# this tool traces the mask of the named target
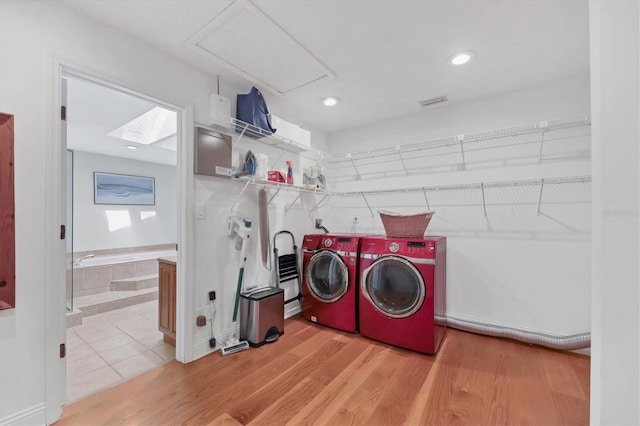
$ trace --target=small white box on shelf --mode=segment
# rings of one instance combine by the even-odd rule
[[[271,113],[271,126],[276,129],[275,135],[288,140],[293,141],[297,141],[299,134],[299,126],[293,123],[287,121]]]
[[[210,118],[213,125],[217,125],[221,126],[225,128],[230,128],[231,104],[230,100],[216,93],[212,93],[209,98],[210,108]]]
[[[311,146],[311,135],[310,131],[299,127],[299,138],[295,141],[302,145],[308,148],[312,147]]]

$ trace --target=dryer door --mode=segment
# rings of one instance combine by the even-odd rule
[[[424,281],[421,274],[412,263],[402,257],[396,256],[385,256],[380,258],[364,270],[361,282],[361,291],[368,301],[381,313],[391,318],[405,318],[411,316],[420,309],[425,299],[426,294]]]
[[[321,302],[330,303],[337,301],[347,292],[349,276],[347,266],[340,256],[334,252],[329,250],[321,250],[314,254],[308,262],[305,274],[307,285],[313,296]]]

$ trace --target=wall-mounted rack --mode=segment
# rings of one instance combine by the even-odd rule
[[[280,191],[291,191],[299,193],[294,200],[285,210],[287,213],[303,193],[318,194],[328,197],[329,193],[325,191],[307,187],[289,184],[248,177],[240,177],[235,179],[236,180],[245,183],[242,189],[232,204],[230,210],[233,210],[235,206],[250,185],[259,186],[274,190],[275,191],[268,200],[267,205],[269,205],[273,199],[277,196]]]
[[[521,198],[525,198],[523,204],[534,205],[540,215],[546,191],[550,193],[547,203],[590,202],[590,189],[591,175],[578,176],[483,182],[474,183],[416,187],[399,189],[344,192],[331,192],[326,194],[331,196],[354,197],[361,198],[365,206],[374,218],[374,208],[388,209],[393,208],[410,209],[414,214],[416,209],[431,210],[435,207],[451,205],[468,207],[473,206],[481,206],[485,217],[487,217],[487,206],[516,204],[514,200],[498,200],[500,192],[505,193],[505,189],[519,192]],[[575,197],[570,197],[566,194],[559,196],[550,192],[552,188],[559,185],[572,185],[579,188]],[[393,203],[392,197],[401,197],[407,201],[406,194],[420,194],[412,198],[413,204],[398,205]],[[384,203],[374,203],[372,198],[377,196],[381,197]],[[459,198],[459,203],[451,204],[451,198]],[[515,191],[519,188],[527,188],[523,190]]]
[[[542,205],[574,203],[583,204],[591,202],[590,193],[591,175],[578,176],[479,182],[460,184],[415,187],[398,189],[340,192],[336,191],[324,191],[298,186],[251,178],[238,178],[246,183],[231,206],[231,211],[250,185],[262,186],[274,190],[268,201],[268,205],[282,191],[293,191],[298,193],[294,200],[285,207],[286,214],[304,193],[317,195],[321,197],[309,212],[315,211],[328,199],[339,197],[360,199],[372,217],[375,217],[374,209],[384,209],[407,210],[412,213],[423,210],[430,210],[440,207],[482,207],[483,217],[488,217],[487,207],[502,205],[529,205],[536,208],[537,215],[542,214]],[[402,199],[403,205],[392,202],[395,197]],[[419,196],[406,197],[407,194],[414,194]],[[568,191],[557,190],[561,186]],[[384,200],[376,203],[376,199]]]
[[[574,158],[588,158],[590,154],[590,120],[587,115],[573,118],[538,122],[531,124],[453,136],[416,143],[397,145],[378,149],[354,152],[331,156],[327,161],[334,182],[420,174],[436,171],[452,171],[491,166],[563,160]],[[379,171],[384,164],[384,172]]]
[[[235,148],[241,142],[243,137],[247,136],[263,144],[286,152],[290,152],[315,161],[324,161],[330,157],[329,154],[287,138],[282,137],[276,133],[272,133],[230,116],[222,114],[215,114],[211,116],[211,121],[203,124],[206,126],[229,135],[236,135]]]
[[[281,150],[281,154],[289,152],[328,166],[332,182],[340,182],[376,178],[395,177],[422,174],[438,171],[455,171],[504,165],[536,163],[590,157],[590,119],[587,115],[565,119],[542,121],[530,124],[458,135],[432,140],[363,151],[332,155],[269,132],[229,116],[218,114],[203,126],[232,135],[238,136],[235,141],[235,149],[244,136],[250,136],[260,143]]]
[[[363,179],[367,177],[403,176],[429,173],[431,164],[462,170],[488,165],[493,167],[515,161],[536,162],[566,160],[570,158],[589,158],[590,122],[588,115],[575,118],[538,122],[533,124],[473,133],[423,142],[333,156],[317,150],[298,151],[299,147],[287,140],[265,132],[231,117],[224,118],[225,127],[218,125],[222,130],[264,135],[257,141],[287,152],[311,153],[313,158],[322,160],[330,166],[349,168],[347,179]],[[360,200],[359,208],[366,209],[373,219],[375,209],[392,210],[402,213],[457,207],[481,208],[482,215],[487,219],[497,211],[498,206],[532,209],[540,216],[544,216],[543,206],[576,204],[583,205],[590,203],[591,176],[579,176],[479,182],[460,184],[363,191],[327,191],[252,178],[240,178],[245,184],[231,206],[232,210],[250,185],[258,185],[272,190],[268,204],[282,191],[297,192],[295,199],[286,205],[285,215],[304,193],[313,194],[319,196],[309,213],[316,211],[328,200],[340,197],[344,200]],[[340,176],[336,177],[334,168],[329,170],[332,182],[340,182]],[[390,171],[393,158],[401,167]],[[420,196],[406,197],[406,193]]]

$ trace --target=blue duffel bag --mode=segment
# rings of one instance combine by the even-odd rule
[[[257,129],[248,128],[245,132],[246,135],[256,138],[269,135],[276,132],[276,129],[272,128],[270,123],[269,112],[266,103],[262,94],[257,88],[253,87],[248,94],[241,94],[237,95],[237,99],[236,118],[241,121],[249,124]],[[235,131],[241,132],[244,126],[237,126]]]

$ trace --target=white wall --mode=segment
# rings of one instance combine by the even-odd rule
[[[75,252],[144,246],[160,244],[175,244],[177,240],[177,214],[178,208],[177,179],[177,170],[175,166],[164,165],[94,154],[80,151],[74,151],[74,191],[73,195],[74,207],[73,239]],[[94,172],[101,172],[151,177],[155,178],[155,206],[94,204]],[[110,223],[108,213],[112,211],[127,211],[131,226],[111,230],[116,223]],[[155,214],[147,218],[141,217],[142,212]]]
[[[64,397],[64,382],[58,394],[47,394],[47,367],[64,372],[64,360],[57,360],[55,335],[50,340],[51,324],[63,324],[60,330],[53,328],[62,343],[64,339],[64,304],[47,305],[65,297],[50,297],[56,289],[45,287],[50,278],[45,274],[45,224],[52,212],[46,212],[45,199],[54,182],[45,174],[50,160],[45,154],[53,142],[50,124],[53,120],[53,70],[54,58],[73,64],[85,72],[95,70],[95,74],[113,82],[179,106],[195,105],[196,114],[204,114],[208,108],[208,95],[215,87],[214,79],[193,70],[143,44],[69,11],[58,3],[42,2],[2,1],[0,5],[0,110],[15,114],[16,120],[15,168],[16,200],[16,309],[0,312],[0,423],[11,422],[41,424],[55,420],[60,412],[53,409],[46,420],[45,403],[53,406]],[[64,294],[64,285],[61,279],[58,293]],[[53,353],[55,358],[47,359]]]
[[[639,164],[640,70],[639,62],[640,44],[640,8],[638,2],[616,1],[590,1],[590,41],[592,109],[593,113],[593,190],[592,287],[592,331],[593,345],[591,371],[591,424],[616,425],[640,425],[640,371],[639,258]]]
[[[363,127],[347,130],[331,135],[329,146],[330,152],[335,154],[370,149],[377,147],[425,141],[456,135],[505,127],[527,124],[544,120],[566,118],[589,113],[589,78],[583,77],[555,82],[462,103],[451,102],[427,107],[419,113],[390,120]]]
[[[536,209],[541,185],[485,190],[487,213],[485,218],[480,188],[455,191],[427,191],[431,209],[436,212],[427,231],[428,235],[446,235],[448,239],[447,313],[454,316],[556,335],[568,335],[590,331],[590,208],[589,183],[564,186],[546,185],[540,215]],[[498,95],[463,104],[451,104],[425,110],[418,114],[338,133],[331,136],[329,145],[333,152],[358,151],[425,141],[451,136],[589,114],[589,78],[583,77]],[[590,162],[587,156],[554,162],[523,161],[515,165],[509,163],[463,171],[457,166],[438,173],[337,182],[332,185],[335,190],[353,191],[440,186],[470,183],[590,175]],[[422,191],[396,194],[368,195],[367,202],[373,211],[373,217],[362,197],[334,198],[319,212],[332,232],[384,233],[377,209],[409,213],[428,210]],[[589,153],[589,128],[585,126],[574,145]],[[393,164],[386,162],[377,166],[380,174],[387,173]],[[533,144],[535,153],[540,144]],[[358,220],[354,228],[353,217]]]
[[[55,114],[52,107],[54,96],[54,60],[107,81],[179,107],[194,106],[194,121],[207,122],[209,94],[216,90],[215,71],[209,76],[186,66],[149,46],[82,16],[55,2],[43,1],[9,1],[0,1],[0,111],[15,114],[16,250],[16,308],[0,312],[0,422],[39,424],[55,421],[61,412],[55,407],[64,397],[64,382],[61,389],[52,389],[50,382],[63,375],[65,362],[55,356],[58,343],[64,341],[64,277],[60,276],[60,287],[46,286],[50,282],[45,261],[57,258],[46,255],[45,224],[56,211],[46,212],[46,198],[54,185],[46,171],[55,161],[46,154],[54,139],[52,132]],[[209,245],[224,234],[225,207],[218,210],[212,209],[205,220],[198,222],[195,234],[189,236],[193,247],[208,249],[195,251],[195,259],[186,259],[187,264],[194,263],[196,280],[185,283],[186,318],[195,318],[194,308],[206,307],[205,292],[214,288],[221,294],[231,294],[229,288],[235,288],[237,265],[229,264],[224,272],[207,266],[218,256],[231,256],[230,248]],[[196,197],[216,206],[220,203],[215,185],[211,186],[207,178],[196,178]],[[233,100],[236,93],[246,91],[221,85],[221,93]],[[314,132],[312,137],[324,142],[327,138],[320,132]],[[220,330],[229,328],[230,318],[226,324],[215,322]],[[200,354],[200,347],[196,341],[195,347],[186,351]],[[64,259],[64,245],[61,245],[59,258]],[[207,234],[209,228],[216,229],[216,233]],[[237,195],[236,186],[230,192]],[[231,202],[222,198],[223,205]],[[193,188],[180,188],[187,192]],[[188,326],[188,334],[194,331]]]
[[[240,252],[234,248],[234,241],[228,237],[228,216],[247,218],[252,221],[252,232],[248,243],[247,260],[242,287],[275,285],[271,257],[266,267],[262,263],[259,225],[258,192],[261,186],[251,185],[245,188],[245,183],[232,178],[196,176],[195,203],[204,207],[206,217],[195,221],[195,234],[203,237],[196,240],[195,252],[203,254],[196,260],[195,269],[197,286],[195,296],[196,314],[204,314],[210,317],[212,308],[208,305],[207,298],[208,291],[217,290],[216,313],[214,324],[214,336],[223,345],[233,332],[232,321],[233,308],[240,263]],[[273,256],[273,237],[275,233],[284,230],[292,232],[299,249],[304,234],[313,232],[312,210],[321,199],[321,195],[267,188],[269,225],[269,253]],[[243,152],[250,148],[254,153],[267,155],[270,164],[279,169],[285,166],[284,159],[293,160],[295,168],[294,182],[301,182],[300,166],[309,162],[295,154],[282,152],[250,139],[243,138],[237,148]],[[210,331],[208,327],[197,328],[194,323],[193,328],[195,337],[194,358],[210,353],[208,342]],[[287,236],[279,236],[276,244],[280,255],[292,253],[291,239]],[[285,298],[296,296],[298,290],[294,280],[282,286],[285,290]],[[285,316],[289,316],[297,312],[298,302],[286,306]],[[234,134],[234,145],[239,138]]]

